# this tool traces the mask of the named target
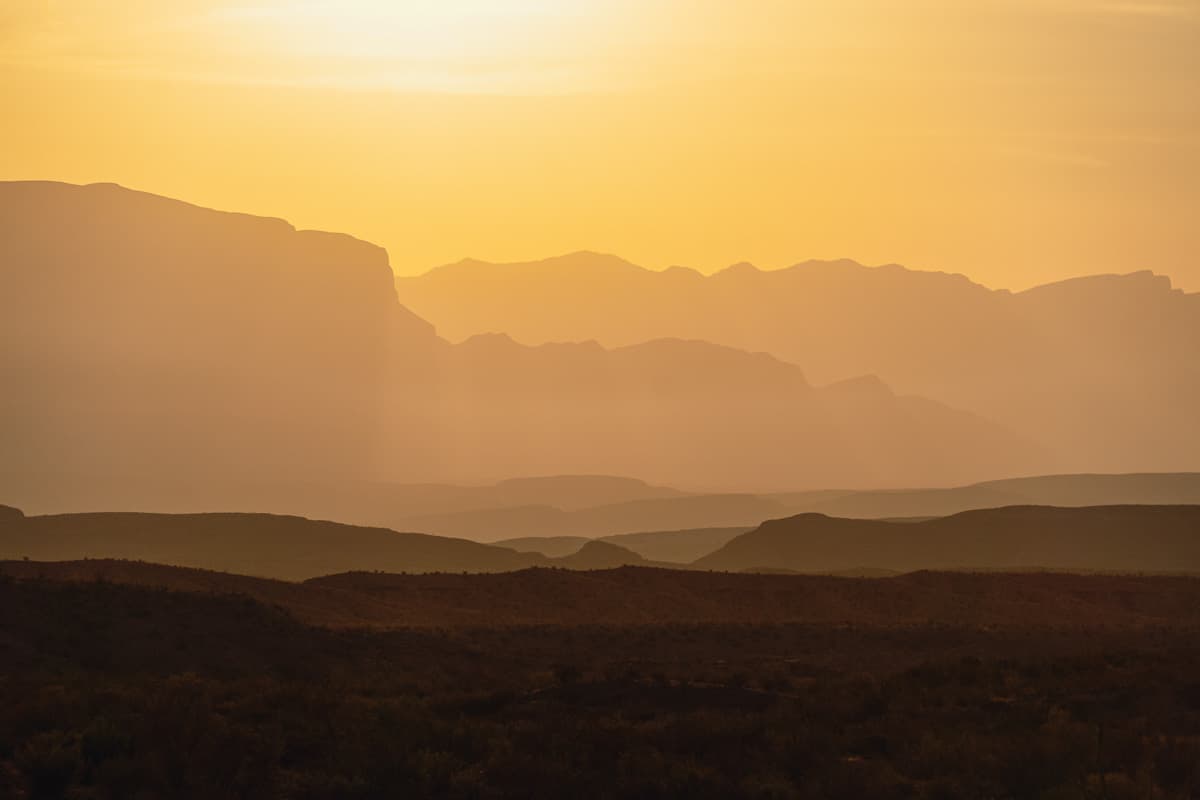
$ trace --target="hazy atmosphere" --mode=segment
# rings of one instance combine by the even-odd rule
[[[396,272],[409,275],[468,256],[493,261],[529,260],[582,249],[613,252],[654,270],[682,264],[708,272],[745,260],[771,270],[810,258],[843,258],[965,274],[991,288],[1018,289],[1074,275],[1153,269],[1193,292],[1200,289],[1194,209],[1200,205],[1200,4],[1193,0],[821,1],[627,0],[305,0],[42,3],[16,0],[0,11],[0,100],[9,111],[0,152],[0,176],[85,182],[108,181],[213,207],[286,218],[299,227],[345,231],[388,248]]]
[[[376,798],[919,798],[1195,800],[1200,791],[1200,1],[684,0],[132,0],[14,1],[0,9],[0,684],[0,799],[369,800]]]

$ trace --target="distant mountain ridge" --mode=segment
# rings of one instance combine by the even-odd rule
[[[249,576],[296,581],[343,571],[383,571],[395,573],[463,573],[508,572],[538,566],[577,570],[608,569],[621,566],[683,567],[646,558],[630,549],[605,541],[584,541],[570,551],[551,556],[457,538],[356,526],[292,516],[230,513],[166,514],[112,512],[27,516],[12,507],[0,506],[0,559],[31,559],[35,561],[72,561],[82,559],[124,559]]]
[[[1100,506],[1076,508],[1021,506],[979,510],[920,521],[892,521],[837,518],[811,513],[769,520],[748,531],[718,530],[632,534],[578,542],[550,541],[552,555],[543,554],[524,542],[511,548],[461,539],[265,514],[180,514],[94,513],[26,517],[13,508],[0,506],[0,558],[67,561],[91,558],[134,560],[286,580],[300,580],[341,571],[504,573],[536,566],[587,570],[629,566],[729,571],[756,571],[859,575],[887,574],[929,569],[952,570],[1040,570],[1184,573],[1200,574],[1200,505],[1192,506]]]
[[[792,509],[823,513],[832,516],[869,518],[910,517],[941,517],[969,510],[1017,505],[1039,505],[1065,507],[1106,505],[1200,505],[1200,473],[1105,474],[1050,475],[989,481],[961,487],[870,491],[848,491],[818,494],[802,492],[769,495],[773,499]]]
[[[395,281],[402,300],[453,341],[484,331],[504,330],[522,343],[593,340],[612,348],[666,336],[699,339],[751,351],[763,351],[800,366],[817,386],[861,375],[876,375],[898,392],[933,398],[1003,423],[1054,450],[1061,470],[1130,471],[1195,470],[1200,462],[1200,365],[1193,355],[1200,338],[1200,295],[1173,289],[1169,278],[1146,271],[1070,279],[1020,292],[988,289],[959,275],[911,270],[894,264],[871,268],[849,260],[804,262],[785,269],[764,271],[744,263],[707,276],[681,267],[655,273],[610,255],[581,252],[534,262],[503,264],[466,261]]]
[[[1017,431],[927,398],[895,394],[878,380],[815,388],[800,367],[763,353],[669,335],[618,349],[586,344],[528,347],[497,334],[452,345],[399,302],[384,250],[347,236],[299,231],[281,220],[218,212],[108,184],[81,186],[49,182],[7,182],[0,184],[0,363],[13,388],[0,396],[0,474],[36,475],[35,485],[76,476],[174,477],[195,489],[189,502],[194,510],[229,509],[229,495],[200,496],[201,487],[236,481],[323,485],[354,480],[390,483],[487,482],[510,475],[637,474],[656,484],[723,486],[729,492],[832,483],[881,486],[1047,471],[1046,454]]]
[[[695,495],[695,496],[629,501],[566,512],[549,506],[527,506],[500,508],[407,518],[402,521],[401,527],[449,536],[458,536],[486,541],[514,538],[514,533],[527,537],[550,536],[573,536],[606,540],[620,545],[619,534],[633,535],[649,530],[690,527],[746,526],[786,513],[788,507],[769,498],[752,495]]]

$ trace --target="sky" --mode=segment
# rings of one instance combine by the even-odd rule
[[[286,218],[299,227],[343,231],[385,246],[398,273],[415,273],[466,257],[497,261],[530,260],[582,249],[612,252],[655,270],[679,264],[709,272],[743,260],[773,269],[811,258],[841,258],[963,273],[991,287],[1018,289],[1075,275],[1153,269],[1191,292],[1200,285],[1200,0],[295,0],[7,0],[0,9],[0,179],[108,181],[217,208]]]

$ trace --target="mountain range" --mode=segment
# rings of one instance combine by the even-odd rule
[[[990,481],[960,487],[888,490],[832,492],[799,492],[768,495],[771,499],[794,511],[820,512],[831,516],[869,518],[942,517],[968,510],[1017,505],[1036,505],[1070,507],[1105,505],[1200,505],[1200,473],[1167,473],[1135,474],[1094,474],[1050,475]]]
[[[683,269],[654,274],[614,258],[585,253],[528,265],[461,264],[394,282],[384,250],[348,236],[297,230],[282,220],[214,211],[108,184],[0,183],[0,362],[9,385],[0,398],[0,484],[8,501],[36,510],[270,511],[489,539],[749,525],[799,509],[868,516],[938,515],[970,507],[1060,500],[1022,497],[987,482],[951,498],[852,495],[851,491],[761,496],[768,491],[951,485],[1060,470],[1063,464],[1162,469],[1193,462],[1197,452],[1195,299],[1153,276],[1094,277],[1019,293],[987,290],[959,276],[818,262],[771,273],[744,265],[707,277]],[[710,508],[694,516],[594,509],[628,502]],[[694,494],[760,494],[732,502],[763,508],[722,515]],[[494,482],[515,475],[579,475],[575,499],[569,486]],[[637,475],[649,481],[640,495],[614,478],[603,485],[591,475]],[[561,335],[602,341],[519,344]],[[431,316],[438,329],[401,304],[401,299]],[[451,343],[468,326],[483,331]],[[1087,502],[1135,502],[1097,496]]]
[[[134,560],[286,580],[301,580],[340,571],[377,570],[392,572],[500,572],[539,566],[573,569],[604,569],[622,566],[680,566],[652,560],[610,541],[584,541],[558,558],[456,538],[356,526],[298,517],[263,514],[208,513],[204,514],[98,513],[27,516],[12,507],[0,506],[0,558],[64,561],[92,558]]]
[[[983,415],[1033,439],[1052,453],[1059,471],[1185,470],[1200,467],[1200,361],[1194,357],[1200,338],[1200,295],[1174,289],[1168,277],[1144,270],[1124,275],[1094,275],[1015,292],[985,288],[961,275],[912,270],[894,264],[871,268],[852,261],[809,261],[770,271],[742,263],[708,276],[679,266],[656,273],[607,254],[580,252],[534,262],[495,264],[469,259],[396,281],[401,300],[453,342],[490,331],[503,331],[523,343],[590,341],[616,348],[666,336],[696,339],[770,355],[799,366],[816,385],[873,374],[899,394],[921,395]]]
[[[570,555],[591,538],[610,541],[652,560],[686,563],[712,551],[736,532],[744,532],[764,521],[810,511],[836,517],[879,519],[941,517],[967,510],[1013,505],[1080,506],[1116,504],[1200,505],[1200,473],[1104,475],[1053,475],[995,481],[957,487],[885,490],[818,490],[759,495],[694,493],[633,479],[604,476],[559,476],[517,479],[482,485],[359,483],[281,483],[266,480],[204,483],[163,476],[157,478],[26,473],[11,471],[0,476],[5,499],[32,514],[134,510],[178,514],[218,509],[228,512],[262,512],[337,521],[353,525],[414,531],[491,542],[552,557]]]
[[[1046,471],[1052,459],[1023,433],[926,397],[899,394],[869,375],[820,387],[809,382],[803,368],[770,355],[687,338],[685,333],[611,348],[589,343],[527,347],[502,334],[476,336],[454,345],[399,302],[385,251],[349,236],[297,230],[282,220],[219,212],[109,184],[0,183],[0,363],[10,387],[0,398],[0,472],[37,485],[78,479],[133,483],[167,477],[190,487],[194,509],[226,509],[229,496],[203,494],[219,483],[484,482],[520,475],[591,474],[637,475],[653,482],[737,491],[809,487],[926,485]]]
[[[1200,506],[1098,506],[1078,508],[1023,506],[979,510],[925,521],[855,520],[808,513],[769,520],[749,530],[729,529],[636,534],[595,540],[547,540],[547,549],[526,539],[494,546],[464,539],[357,526],[278,515],[216,513],[202,514],[94,513],[27,516],[15,508],[0,506],[0,559],[30,559],[38,562],[89,559],[127,559],[287,580],[301,580],[344,571],[378,571],[394,573],[494,573],[544,566],[583,571],[628,566],[720,571],[772,571],[857,575],[882,575],[926,569],[1041,570],[1200,573]]]
[[[509,571],[546,563],[545,557],[460,539],[353,526],[296,517],[261,514],[209,513],[205,514],[93,513],[16,517],[11,512],[0,519],[0,552],[6,558],[51,561],[97,558],[127,559],[287,580],[300,580],[340,571],[380,569],[395,572],[475,571]]]

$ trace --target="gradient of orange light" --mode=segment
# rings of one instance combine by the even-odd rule
[[[19,4],[0,49],[0,100],[10,112],[1,136],[0,177],[117,182],[211,206],[286,217],[299,226],[347,231],[387,246],[396,270],[410,273],[465,256],[516,261],[584,248],[612,251],[654,268],[680,262],[708,271],[742,259],[773,268],[809,257],[846,257],[963,272],[990,285],[1017,288],[1074,274],[1154,268],[1192,290],[1200,288],[1200,234],[1190,217],[1200,202],[1200,108],[1187,90],[1200,62],[1195,4],[1028,3],[830,2],[675,0],[658,4],[572,0],[567,13],[534,0],[500,3],[493,30],[473,23],[471,0],[443,4],[138,2],[114,14],[106,3]],[[419,12],[428,41],[404,37],[406,15]],[[353,44],[380,27],[363,53]],[[327,24],[335,8],[347,9],[338,25]]]

